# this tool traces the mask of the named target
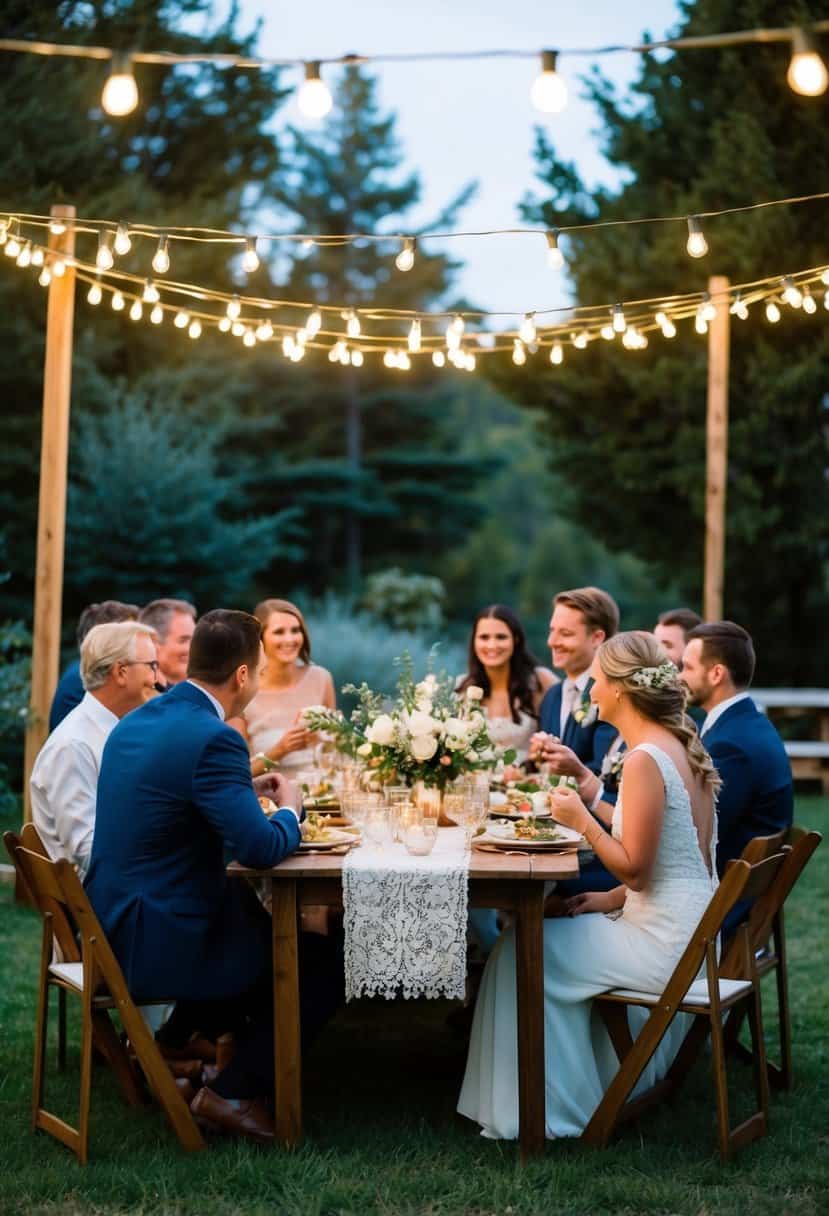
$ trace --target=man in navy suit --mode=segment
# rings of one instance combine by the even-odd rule
[[[95,834],[86,886],[92,903],[123,970],[131,994],[141,1004],[162,998],[178,1002],[171,1020],[161,1033],[173,1047],[179,1030],[185,1039],[193,1029],[235,1030],[235,1058],[208,1087],[200,1089],[191,1105],[201,1121],[261,1142],[273,1139],[273,1125],[263,1101],[272,1091],[271,949],[268,919],[246,882],[225,876],[225,851],[249,867],[270,868],[294,851],[300,842],[299,802],[290,781],[270,778],[281,806],[269,819],[263,814],[251,780],[249,754],[241,735],[224,721],[241,713],[257,691],[263,658],[260,622],[246,613],[218,609],[203,616],[193,635],[187,680],[128,715],[112,730],[104,750],[98,787]],[[317,1025],[335,1007],[341,978],[311,962],[303,968],[303,1006],[309,1004],[309,980],[318,987],[310,1002]],[[310,952],[331,949],[327,939],[318,939]]]
[[[699,734],[723,782],[717,802],[718,826],[717,869],[721,876],[728,861],[738,857],[753,836],[773,834],[791,825],[793,816],[793,785],[790,764],[777,730],[756,707],[747,691],[754,675],[755,655],[750,635],[738,625],[726,620],[701,625],[690,631],[682,662],[682,678],[689,690],[691,701],[707,712]]]

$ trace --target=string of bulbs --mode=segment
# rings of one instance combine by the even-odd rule
[[[171,314],[174,326],[196,341],[208,327],[240,339],[246,349],[277,341],[285,357],[298,363],[309,349],[327,351],[329,361],[361,368],[367,354],[382,355],[383,366],[403,371],[412,369],[412,356],[429,357],[437,369],[450,364],[459,370],[475,371],[479,355],[510,352],[515,365],[526,364],[528,356],[545,350],[552,365],[563,364],[566,347],[582,350],[597,338],[611,342],[619,338],[626,351],[644,350],[649,344],[648,334],[658,330],[666,340],[677,336],[677,323],[692,318],[696,334],[705,335],[718,307],[727,304],[732,315],[747,320],[750,306],[763,302],[766,321],[773,325],[781,321],[783,305],[813,316],[822,289],[824,310],[829,309],[829,266],[821,266],[735,285],[720,297],[712,298],[705,291],[601,305],[571,307],[525,314],[518,327],[497,333],[468,330],[467,320],[494,314],[435,313],[417,314],[404,310],[347,308],[306,302],[264,300],[217,292],[192,283],[157,282],[115,270],[105,272],[96,266],[25,239],[0,220],[0,248],[20,269],[38,269],[38,281],[44,288],[72,267],[79,281],[88,285],[87,302],[97,307],[107,295],[112,310],[140,323],[149,307],[148,321],[157,327]],[[408,322],[408,335],[373,333],[362,328],[366,321]],[[287,308],[305,313],[300,325],[261,314]],[[550,324],[539,324],[539,317],[566,312],[566,319]],[[225,307],[222,315],[194,305],[219,303]],[[424,325],[435,327],[449,318],[443,333],[424,331]]]
[[[357,243],[393,244],[396,249],[395,264],[399,272],[406,273],[414,267],[419,242],[473,238],[519,236],[543,237],[549,266],[557,270],[564,268],[565,260],[559,242],[561,237],[613,227],[628,227],[645,224],[674,224],[687,226],[686,249],[689,256],[696,259],[706,256],[710,248],[701,221],[773,208],[829,199],[828,191],[781,199],[769,200],[718,210],[702,211],[692,214],[600,221],[547,229],[530,227],[448,232],[428,232],[417,235],[361,233],[335,235],[299,233],[241,234],[223,230],[169,226],[165,228],[108,219],[80,219],[70,222],[75,235],[91,235],[97,238],[96,265],[100,271],[112,270],[116,257],[130,253],[135,239],[146,239],[156,244],[150,266],[155,275],[166,275],[171,269],[171,242],[186,242],[233,245],[242,249],[241,268],[248,275],[254,274],[261,265],[259,242],[300,244],[304,249],[342,247]],[[24,227],[47,229],[55,236],[66,231],[67,223],[54,217],[17,211],[0,214],[0,222],[7,232],[21,232]],[[477,316],[506,314],[495,312],[467,314]]]
[[[557,68],[561,56],[599,56],[622,52],[648,54],[661,49],[680,51],[768,43],[790,43],[791,50],[786,82],[793,91],[804,96],[819,96],[827,90],[829,73],[817,47],[816,34],[829,32],[829,20],[821,20],[807,27],[762,28],[718,34],[672,38],[651,42],[590,48],[549,48],[538,51],[516,50],[387,53],[371,55],[350,54],[313,60],[290,58],[249,57],[233,54],[126,51],[105,47],[0,38],[0,50],[48,56],[67,56],[109,61],[110,70],[101,95],[101,106],[110,117],[124,117],[134,112],[140,99],[133,69],[135,63],[168,66],[205,63],[220,67],[251,70],[279,67],[300,68],[305,75],[297,91],[298,108],[309,118],[322,119],[332,110],[333,97],[321,74],[322,64],[336,66],[371,63],[397,63],[507,59],[535,59],[540,67],[529,94],[534,107],[544,113],[559,113],[567,106],[568,84]]]

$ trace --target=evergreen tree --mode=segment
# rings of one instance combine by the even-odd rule
[[[829,172],[825,98],[800,98],[785,83],[789,44],[752,45],[643,57],[633,106],[622,103],[608,82],[595,72],[587,88],[602,117],[605,154],[626,176],[620,191],[587,191],[571,164],[560,162],[546,133],[537,133],[536,157],[543,193],[525,198],[522,212],[531,221],[551,225],[699,212],[824,190]],[[761,680],[819,683],[829,677],[829,655],[823,625],[829,605],[825,580],[827,548],[825,399],[829,367],[829,337],[820,320],[786,308],[780,325],[769,326],[756,306],[747,322],[732,319],[725,613],[748,627],[757,638]],[[521,401],[544,410],[553,466],[563,472],[572,490],[571,512],[611,547],[629,548],[678,581],[686,600],[700,604],[704,531],[706,345],[684,321],[673,343],[654,336],[646,352],[626,352],[604,341],[568,354],[564,367],[551,369],[531,360],[525,372],[500,364],[495,379]],[[704,224],[711,254],[697,263],[685,255],[685,233],[672,225],[647,225],[574,234],[566,243],[577,303],[590,304],[702,290],[713,272],[742,282],[826,263],[825,202],[736,215]],[[682,6],[681,35],[803,23],[825,15],[825,4],[803,0],[687,0]]]

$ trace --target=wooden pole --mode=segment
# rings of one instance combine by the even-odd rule
[[[24,762],[24,820],[30,820],[29,779],[35,759],[48,733],[48,715],[59,673],[66,505],[75,276],[74,268],[67,264],[65,274],[51,278],[48,297],[43,401],[37,544],[35,581],[31,696],[29,724],[26,731]],[[50,216],[68,225],[63,233],[50,235],[48,265],[53,266],[57,255],[73,256],[75,207],[67,205],[54,205]]]
[[[725,552],[725,519],[728,446],[728,388],[730,344],[729,279],[724,276],[713,276],[709,279],[708,290],[717,314],[709,326],[706,446],[706,515],[703,612],[706,620],[722,620]]]

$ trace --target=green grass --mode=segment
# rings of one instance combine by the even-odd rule
[[[829,1210],[829,970],[826,953],[829,906],[829,844],[821,846],[791,901],[788,913],[796,1087],[791,1095],[772,1094],[771,1134],[722,1167],[715,1151],[713,1108],[707,1056],[676,1101],[631,1126],[603,1153],[569,1142],[548,1143],[544,1157],[522,1170],[514,1145],[483,1141],[473,1125],[453,1112],[464,1064],[464,1044],[445,1029],[446,1004],[434,1002],[358,1002],[336,1018],[316,1046],[305,1073],[306,1142],[297,1152],[265,1151],[231,1142],[212,1142],[207,1152],[189,1157],[180,1152],[156,1108],[139,1113],[124,1106],[105,1068],[94,1069],[90,1165],[81,1169],[69,1152],[43,1133],[29,1133],[30,1071],[39,926],[34,914],[13,904],[8,886],[0,889],[0,1213],[151,1213],[334,1216],[344,1213],[500,1216],[559,1213],[673,1213],[691,1216],[816,1216]],[[49,1098],[55,1108],[73,1116],[78,1056],[74,1037],[65,1078],[50,1070]],[[829,833],[829,799],[800,798],[797,821]],[[750,1070],[734,1063],[731,1069],[736,1112],[750,1096]],[[775,1044],[776,1022],[771,990],[765,1005],[768,1042]]]

